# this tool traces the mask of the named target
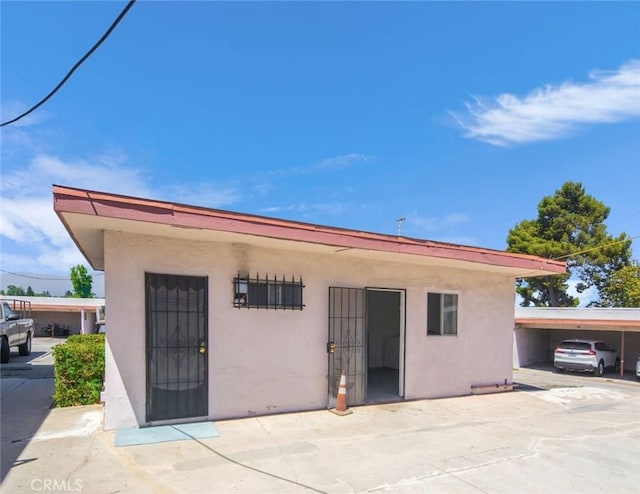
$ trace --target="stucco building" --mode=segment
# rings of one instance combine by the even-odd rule
[[[204,418],[214,419],[323,408],[333,405],[341,369],[346,371],[349,404],[470,394],[473,385],[511,382],[514,314],[514,278],[565,273],[565,263],[493,250],[342,229],[118,195],[54,186],[54,209],[93,269],[105,271],[106,302],[109,307],[106,365],[105,425],[107,429]]]

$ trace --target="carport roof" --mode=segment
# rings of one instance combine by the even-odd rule
[[[1,296],[0,300],[15,300],[29,302],[32,312],[80,312],[81,310],[96,311],[97,308],[105,306],[105,298],[84,298],[62,297],[40,297],[18,296]]]
[[[566,273],[566,263],[538,257],[482,248],[346,229],[166,202],[53,185],[54,209],[74,241],[94,269],[104,270],[104,232],[109,230],[192,240],[243,243],[269,248],[276,248],[337,255],[362,257],[374,260],[391,260],[397,262],[409,262],[501,273],[514,278],[522,278]]]
[[[556,329],[560,330],[567,329],[592,330],[623,331],[640,332],[640,308],[558,308],[536,307],[516,307],[515,314],[515,322],[516,328],[548,329]]]

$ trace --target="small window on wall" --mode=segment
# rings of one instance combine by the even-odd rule
[[[428,293],[427,300],[427,335],[457,335],[457,323],[458,301],[458,294]]]
[[[234,280],[234,293],[233,306],[239,308],[259,308],[293,310],[302,310],[304,306],[303,301],[303,290],[304,286],[300,277],[297,281],[294,277],[288,280],[284,277],[280,278],[276,277],[270,278],[268,275],[261,279],[258,274],[255,278],[239,275]]]

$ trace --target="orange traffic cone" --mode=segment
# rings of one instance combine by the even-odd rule
[[[336,407],[330,410],[331,412],[341,416],[352,414],[353,412],[347,408],[347,402],[346,379],[346,374],[344,370],[342,370],[336,401]]]

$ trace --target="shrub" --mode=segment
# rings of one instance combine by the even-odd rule
[[[94,404],[99,402],[104,376],[104,361],[105,349],[104,334],[89,334],[87,335],[71,335],[65,343],[57,345],[53,348],[55,379],[54,401],[58,407]]]
[[[69,344],[80,343],[95,343],[104,345],[105,335],[103,334],[75,334],[69,336],[65,342]]]

